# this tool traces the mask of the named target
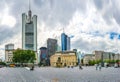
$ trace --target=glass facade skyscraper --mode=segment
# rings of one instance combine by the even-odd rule
[[[62,33],[61,36],[61,43],[62,51],[66,51],[67,49],[67,35],[64,33]]]
[[[67,50],[71,51],[70,50],[70,37],[67,37]]]
[[[62,51],[64,51],[68,50],[69,52],[70,48],[70,37],[69,37],[64,33],[62,33],[61,36],[61,43]]]
[[[24,12],[22,15],[22,49],[29,50],[37,51],[37,16],[36,15],[32,16],[32,13],[30,9],[28,12],[28,14],[27,16]]]

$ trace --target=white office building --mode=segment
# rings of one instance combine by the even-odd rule
[[[37,52],[37,16],[35,15],[32,16],[32,13],[30,9],[29,8],[28,15],[25,13],[22,14],[22,49],[28,50],[32,50],[36,52]]]

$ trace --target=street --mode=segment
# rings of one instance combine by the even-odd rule
[[[45,67],[35,67],[34,71],[31,71],[25,68],[9,68],[3,67],[5,68],[0,68],[0,82],[120,82],[120,68],[109,67],[107,68],[102,68],[102,70],[101,71],[97,70],[96,70],[94,66],[90,66],[92,67],[83,67],[83,70],[81,70],[77,67],[71,68],[61,68]]]

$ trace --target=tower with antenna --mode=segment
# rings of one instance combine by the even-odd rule
[[[32,13],[31,9],[30,0],[29,1],[29,6],[28,17],[28,22],[31,22]]]
[[[31,8],[30,0],[29,1],[29,5],[28,8],[29,6],[28,14],[24,13],[22,13],[22,49],[27,50],[32,50],[36,52],[37,52],[37,15],[33,15],[32,17],[32,13]]]
[[[63,28],[63,34],[64,32],[64,26]]]
[[[60,49],[64,52],[65,51],[70,51],[70,37],[67,36],[64,31],[64,26],[63,29],[63,33],[61,35],[61,48],[63,49]]]

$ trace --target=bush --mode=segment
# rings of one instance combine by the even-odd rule
[[[89,65],[92,66],[96,64],[98,64],[102,61],[100,60],[89,60]]]
[[[6,65],[6,63],[4,62],[0,62],[0,65]]]
[[[90,60],[89,63],[90,67],[91,66],[95,64],[95,60]]]

